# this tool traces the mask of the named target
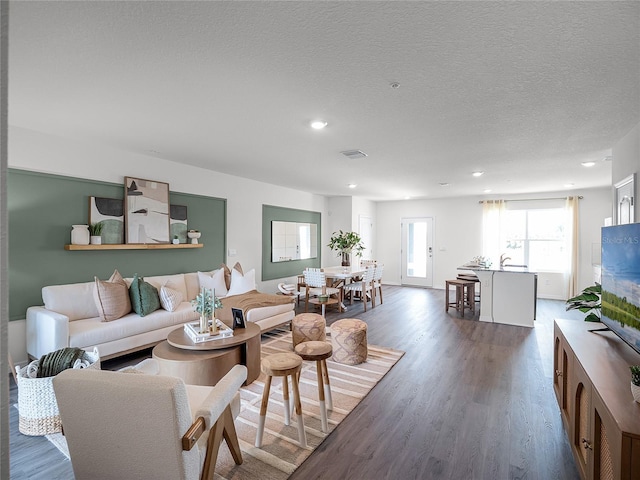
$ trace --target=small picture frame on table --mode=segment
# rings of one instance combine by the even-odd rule
[[[245,320],[244,317],[242,309],[232,308],[233,324],[233,328],[234,330],[238,328],[246,328]]]

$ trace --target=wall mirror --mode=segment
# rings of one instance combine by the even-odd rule
[[[306,223],[282,221],[271,221],[272,239],[272,253],[271,258],[273,263],[315,258],[317,257],[317,224],[311,223]]]

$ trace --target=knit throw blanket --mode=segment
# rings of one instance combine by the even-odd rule
[[[290,296],[269,294],[261,293],[255,290],[246,293],[222,298],[223,309],[216,309],[216,317],[228,325],[232,325],[233,319],[231,308],[236,308],[241,309],[245,315],[250,309],[268,306],[274,306],[292,303],[296,300]]]
[[[66,369],[72,368],[77,359],[81,359],[84,355],[85,351],[76,347],[67,347],[44,355],[40,358],[37,373],[37,378],[49,377],[54,376]]]

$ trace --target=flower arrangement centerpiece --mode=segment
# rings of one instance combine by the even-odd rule
[[[472,258],[472,263],[481,267],[489,268],[492,264],[491,260],[489,258],[482,256],[477,256]]]
[[[195,311],[200,314],[200,333],[207,333],[209,330],[209,320],[213,319],[213,327],[215,331],[217,326],[215,320],[215,308],[222,308],[222,303],[220,299],[215,296],[215,290],[207,289],[203,287],[200,292],[191,303]]]
[[[339,255],[342,255],[342,266],[350,266],[350,253],[355,251],[356,255],[361,256],[364,249],[360,235],[355,232],[344,232],[341,230],[338,232],[334,232],[331,237],[328,246],[331,250],[337,251]]]

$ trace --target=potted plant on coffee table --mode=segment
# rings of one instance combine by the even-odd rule
[[[355,251],[356,255],[361,256],[364,249],[360,235],[355,232],[344,232],[341,230],[338,232],[334,232],[331,237],[328,246],[331,250],[336,251],[342,256],[342,266],[350,266],[350,254]]]

